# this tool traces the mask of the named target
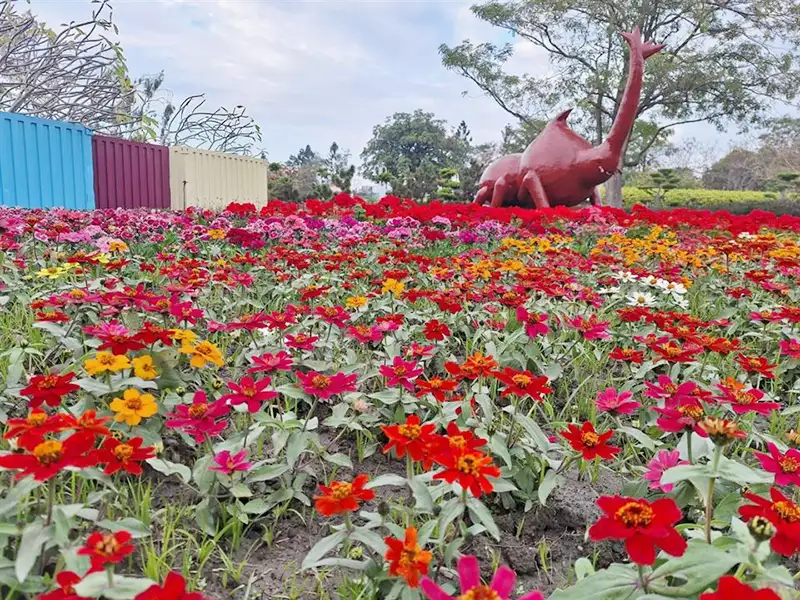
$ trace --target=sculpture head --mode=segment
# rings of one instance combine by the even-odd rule
[[[580,162],[580,171],[579,176],[581,181],[588,186],[595,186],[606,182],[615,174],[620,172],[620,155],[612,150],[606,143],[601,145],[587,150],[582,154]]]

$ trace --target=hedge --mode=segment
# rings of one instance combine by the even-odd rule
[[[693,207],[726,204],[769,202],[775,201],[777,194],[773,193],[756,191],[740,191],[697,189],[676,189],[666,192],[666,198],[662,201],[661,206],[680,206]],[[643,189],[634,187],[623,187],[623,201],[626,206],[641,204],[656,208],[652,195]],[[789,199],[796,200],[800,198],[797,194],[790,194]]]

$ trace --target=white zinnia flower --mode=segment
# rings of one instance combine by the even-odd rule
[[[651,306],[655,303],[655,299],[653,295],[649,293],[645,292],[637,292],[628,296],[627,297],[628,305],[633,306]]]
[[[622,283],[628,283],[637,281],[638,276],[629,271],[620,271],[616,273],[616,278]]]

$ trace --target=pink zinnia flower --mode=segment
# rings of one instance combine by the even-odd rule
[[[317,397],[322,400],[328,400],[334,395],[356,391],[356,374],[346,375],[343,373],[339,373],[329,376],[313,371],[306,373],[295,371],[295,374],[299,380],[305,393]]]
[[[620,394],[613,388],[609,387],[604,391],[599,393],[596,399],[596,406],[599,411],[614,414],[630,414],[634,412],[641,406],[639,402],[632,400],[632,393],[627,391]]]
[[[663,375],[659,375],[657,384],[645,381],[647,389],[643,396],[659,400],[674,400],[686,397],[691,397],[698,386],[693,382],[689,381],[679,384],[673,381],[669,376]]]
[[[780,486],[786,486],[791,485],[800,486],[800,450],[791,448],[783,455],[774,443],[768,443],[769,454],[754,452],[764,470],[775,475],[774,484]]]
[[[392,387],[400,385],[409,391],[414,392],[414,387],[413,380],[424,372],[416,362],[407,362],[397,355],[391,365],[384,365],[379,368],[379,373],[387,379],[387,386]]]
[[[690,464],[686,461],[681,461],[678,449],[669,451],[667,450],[661,450],[648,464],[648,469],[643,478],[651,482],[649,488],[653,490],[657,489],[669,494],[674,488],[674,484],[660,484],[664,471],[679,465]]]
[[[610,338],[610,334],[607,330],[607,326],[611,323],[599,321],[596,315],[592,314],[588,319],[582,316],[578,316],[568,320],[569,324],[580,331],[586,340],[590,340],[599,339],[604,340]]]
[[[314,310],[314,314],[320,317],[325,322],[336,326],[342,329],[350,319],[350,315],[341,306],[331,307],[319,306]]]
[[[201,309],[193,308],[191,302],[177,302],[176,298],[172,297],[169,312],[179,322],[187,322],[195,325],[199,320],[203,318],[204,313]]]
[[[510,594],[513,590],[516,577],[515,572],[506,566],[499,567],[493,577],[489,586],[481,584],[479,563],[475,556],[462,556],[458,562],[458,566],[461,594],[456,597],[450,595],[445,592],[428,577],[422,577],[421,588],[429,600],[455,600],[459,598],[480,599],[487,598],[498,598],[502,600],[510,600]],[[543,595],[537,591],[532,591],[522,596],[517,600],[544,600]]]
[[[182,430],[189,435],[193,436],[196,442],[201,443],[206,439],[222,432],[228,424],[223,420],[218,420],[227,415],[231,409],[225,402],[219,401],[208,403],[206,393],[198,390],[193,397],[192,405],[179,405],[175,407],[175,412],[167,416],[166,426]]]
[[[314,350],[314,343],[319,340],[319,336],[311,336],[303,333],[299,333],[295,335],[286,335],[286,346],[290,348],[310,351]]]
[[[413,342],[404,352],[405,358],[412,358],[421,359],[431,357],[434,353],[434,346],[430,345],[424,346],[416,342]]]
[[[273,371],[290,371],[294,363],[291,355],[284,351],[281,351],[275,354],[267,353],[260,356],[253,356],[251,359],[253,366],[248,369],[247,373],[253,373],[264,372],[269,373]]]
[[[244,449],[233,455],[227,450],[218,453],[213,459],[215,464],[209,467],[209,470],[232,475],[235,471],[243,472],[247,471],[252,467],[252,463],[246,460],[248,452]]]
[[[730,378],[717,386],[724,394],[716,398],[721,402],[730,404],[732,409],[735,413],[740,415],[749,412],[755,412],[764,416],[769,416],[771,412],[781,409],[780,403],[774,402],[764,401],[765,395],[763,391],[753,388],[746,388],[744,384]]]
[[[524,325],[526,334],[530,337],[534,338],[539,335],[547,335],[551,330],[545,322],[548,318],[547,313],[537,313],[527,311],[523,306],[517,307],[516,316],[517,321]]]
[[[786,355],[794,359],[800,360],[800,340],[791,339],[789,340],[784,340],[780,341],[780,350],[781,354]]]
[[[226,402],[230,405],[246,404],[249,412],[252,413],[258,412],[264,403],[278,396],[277,392],[266,389],[271,383],[270,377],[265,377],[255,382],[251,377],[243,377],[239,384],[231,382],[227,384],[229,388],[233,393],[226,394],[221,397],[219,401]]]
[[[378,342],[383,339],[383,332],[375,326],[371,327],[364,325],[358,325],[356,326],[351,326],[348,330],[348,335],[362,343]]]

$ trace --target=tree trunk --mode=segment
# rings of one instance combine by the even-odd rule
[[[604,205],[617,208],[622,208],[622,192],[623,182],[621,173],[616,173],[606,182],[605,186],[606,192]]]

